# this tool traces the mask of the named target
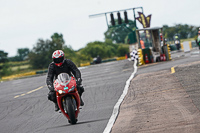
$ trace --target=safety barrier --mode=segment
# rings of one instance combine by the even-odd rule
[[[36,71],[36,74],[40,74],[47,73],[49,71],[47,70],[39,70],[41,71]]]
[[[141,65],[145,64],[144,59],[143,61],[143,56],[142,49],[138,49],[137,51],[138,53],[139,61],[139,65]]]
[[[35,75],[36,73],[36,71],[32,71],[30,72],[19,74],[17,74],[9,76],[2,77],[2,80],[8,80],[12,79],[19,78],[27,76]]]
[[[125,60],[127,58],[124,56],[120,57],[118,57],[110,59],[102,60],[101,64],[102,63],[104,63],[112,61]],[[81,63],[80,66],[81,67],[92,65],[95,64],[93,62],[89,62],[87,63]]]
[[[3,80],[9,80],[23,77],[28,76],[32,76],[33,75],[46,73],[49,71],[47,70],[42,70],[38,71],[33,71],[25,73],[12,75],[11,76],[7,76],[0,78]],[[102,63],[107,62],[119,60],[123,60],[127,58],[124,56],[123,57],[119,57],[111,59],[103,60]],[[92,64],[89,62],[87,63],[85,63],[80,65],[81,67],[86,66],[88,66]]]
[[[80,67],[89,66],[90,64],[90,62],[86,63],[82,63],[81,62]]]
[[[118,57],[116,58],[117,62],[119,60],[125,60],[127,58],[124,56],[122,57]]]
[[[170,50],[171,52],[169,45],[170,44],[167,44],[168,56],[169,60],[171,60],[171,53]]]
[[[9,80],[13,79],[20,78],[28,76],[33,76],[33,75],[46,73],[49,71],[47,70],[41,70],[39,71],[33,71],[25,73],[17,74],[9,76],[2,77],[1,79],[4,80]]]

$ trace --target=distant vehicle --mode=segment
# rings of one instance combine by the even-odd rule
[[[174,42],[176,46],[177,50],[180,50],[181,47],[180,42],[180,38],[178,34],[175,34],[174,38]]]
[[[95,58],[93,58],[93,62],[94,64],[98,64],[102,62],[102,60],[100,56],[99,55]]]

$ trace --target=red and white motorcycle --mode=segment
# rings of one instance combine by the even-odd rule
[[[80,98],[77,89],[76,83],[76,79],[72,76],[70,76],[66,73],[60,73],[57,78],[54,82],[54,87],[56,92],[57,102],[60,109],[64,116],[66,116],[69,122],[69,123],[74,124],[78,123],[77,122],[78,115],[80,111],[79,109],[80,105]]]

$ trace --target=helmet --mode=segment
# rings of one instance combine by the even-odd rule
[[[57,50],[53,52],[52,56],[53,62],[54,62],[56,66],[61,66],[63,64],[64,60],[64,52],[61,50]]]

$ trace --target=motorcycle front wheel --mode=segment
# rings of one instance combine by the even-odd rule
[[[75,117],[75,110],[74,106],[72,102],[72,98],[71,97],[67,97],[66,100],[66,109],[70,119],[69,122],[72,124],[76,124],[77,121]]]

